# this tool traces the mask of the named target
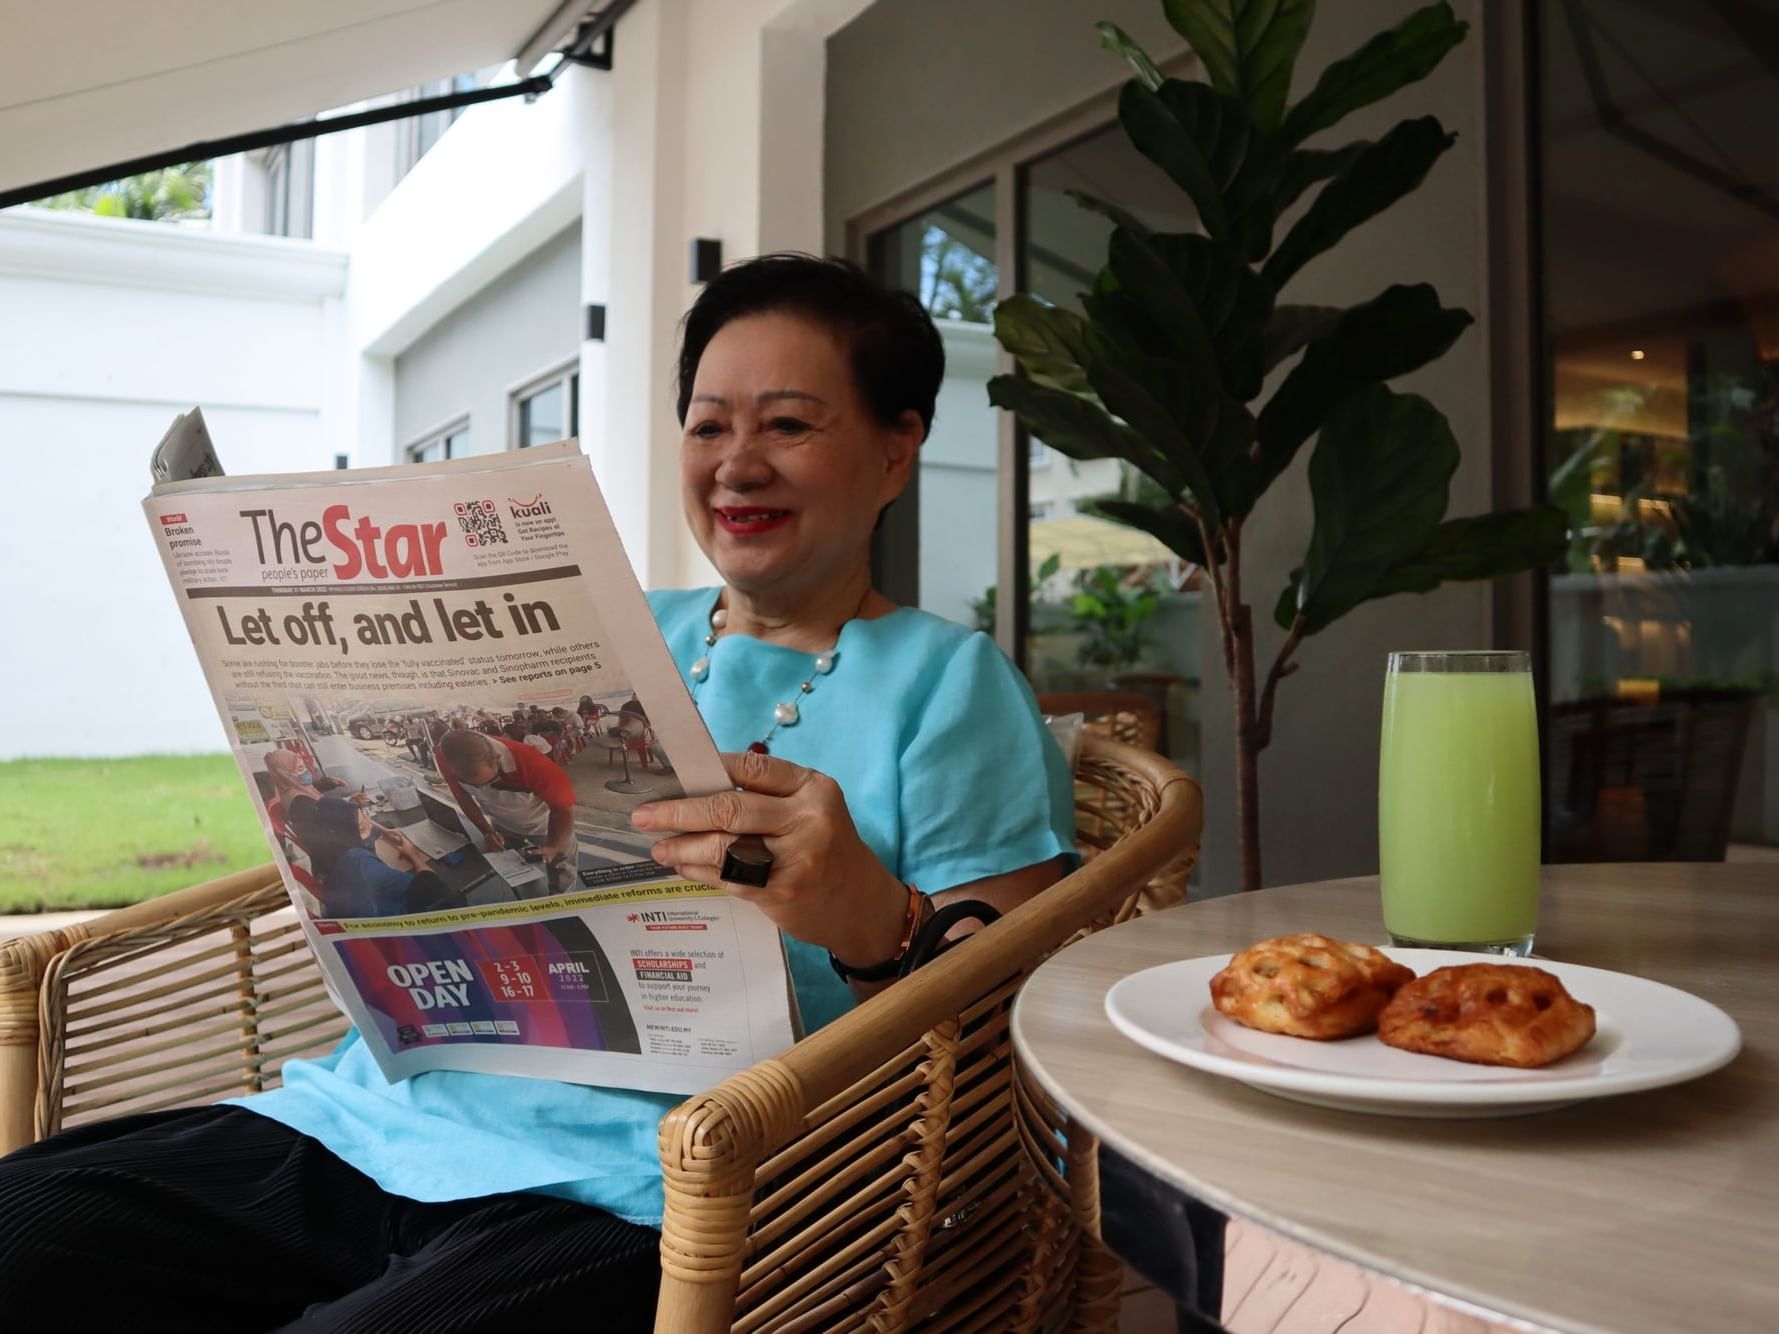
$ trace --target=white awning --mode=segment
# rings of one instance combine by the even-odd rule
[[[0,191],[210,140],[266,129],[355,102],[512,60],[524,53],[529,65],[565,42],[594,0],[266,0],[0,0]]]
[[[1029,529],[1029,564],[1034,571],[1052,554],[1058,555],[1062,571],[1090,569],[1103,565],[1138,565],[1162,563],[1175,558],[1174,553],[1158,540],[1144,532],[1091,515],[1080,514],[1054,519],[1033,519]]]

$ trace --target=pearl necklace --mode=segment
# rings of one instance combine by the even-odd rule
[[[726,626],[727,611],[715,606],[709,616],[710,628],[703,640],[707,652],[691,665],[692,697],[696,703],[699,688],[708,678],[710,670],[709,650],[717,643],[718,632]],[[761,754],[769,754],[768,743],[780,728],[794,726],[801,720],[797,698],[774,705],[774,722],[763,738],[749,744],[748,751]],[[834,646],[825,652],[814,655],[811,673],[799,685],[798,698],[813,692],[816,681],[834,670],[839,654],[838,636]],[[871,594],[868,590],[858,610],[862,611]]]

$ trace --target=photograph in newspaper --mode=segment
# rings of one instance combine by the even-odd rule
[[[394,697],[374,700],[309,693],[299,697],[228,695],[227,702],[239,749],[303,895],[301,903],[314,918],[383,917],[542,898],[596,882],[598,873],[620,867],[644,878],[669,874],[648,862],[649,839],[631,828],[628,814],[642,801],[684,795],[634,690],[610,671],[521,699],[502,699],[493,689],[464,687],[448,698]]]
[[[729,781],[638,588],[585,460],[570,446],[435,465],[282,478],[214,478],[159,486],[145,504],[201,663],[287,884],[330,985],[392,1079],[430,1068],[471,1069],[689,1092],[787,1046],[794,1031],[781,946],[770,922],[753,906],[675,876],[649,859],[650,840],[631,828],[630,813],[641,802],[717,791]]]

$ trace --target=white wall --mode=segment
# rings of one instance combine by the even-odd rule
[[[580,300],[581,238],[577,223],[504,271],[501,276],[437,323],[395,360],[395,438],[398,448],[460,416],[468,416],[470,436],[466,453],[483,454],[509,449],[510,389],[577,357],[581,344]]]
[[[329,468],[343,424],[331,417],[328,376],[346,361],[337,312],[347,259],[339,252],[271,238],[222,237],[178,227],[23,210],[0,215],[0,432],[10,496],[0,591],[9,629],[0,636],[0,757],[214,751],[226,746],[139,506],[148,489],[147,456],[175,414],[201,402],[224,461],[233,473]]]
[[[395,415],[394,360],[541,247],[581,220],[583,251],[604,249],[609,225],[611,84],[605,73],[577,67],[565,73],[551,92],[532,101],[516,98],[470,107],[379,203],[369,183],[361,195],[336,186],[348,203],[374,204],[374,210],[351,230],[351,274],[347,296],[347,336],[359,360],[351,408],[359,457],[366,462],[395,462],[400,444]],[[599,467],[603,433],[594,429],[604,358],[603,345],[580,342],[578,318],[572,347],[582,358],[583,441]],[[370,181],[394,147],[370,131],[346,166]]]
[[[673,412],[676,324],[697,293],[689,278],[689,242],[698,236],[720,240],[725,263],[781,248],[819,252],[822,247],[822,127],[826,38],[866,7],[867,0],[653,0],[628,12],[620,26],[612,75],[612,219],[605,453],[594,460],[608,493],[626,495],[635,510],[618,521],[644,586],[682,586],[712,582],[715,576],[685,529],[679,506],[676,462],[679,428]]]

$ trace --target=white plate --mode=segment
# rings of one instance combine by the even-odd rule
[[[1575,998],[1596,1008],[1597,1034],[1584,1048],[1544,1068],[1532,1070],[1476,1065],[1390,1048],[1371,1035],[1329,1043],[1262,1033],[1228,1020],[1210,1004],[1209,982],[1232,957],[1226,953],[1161,965],[1124,978],[1108,991],[1104,1005],[1114,1027],[1141,1045],[1171,1059],[1297,1101],[1368,1113],[1430,1117],[1499,1116],[1546,1110],[1582,1100],[1655,1088],[1695,1078],[1726,1065],[1739,1051],[1742,1037],[1733,1019],[1713,1004],[1667,985],[1621,973],[1541,959],[1524,961],[1556,975]],[[1450,964],[1512,962],[1493,955],[1438,950],[1389,948],[1384,953],[1422,974]]]

